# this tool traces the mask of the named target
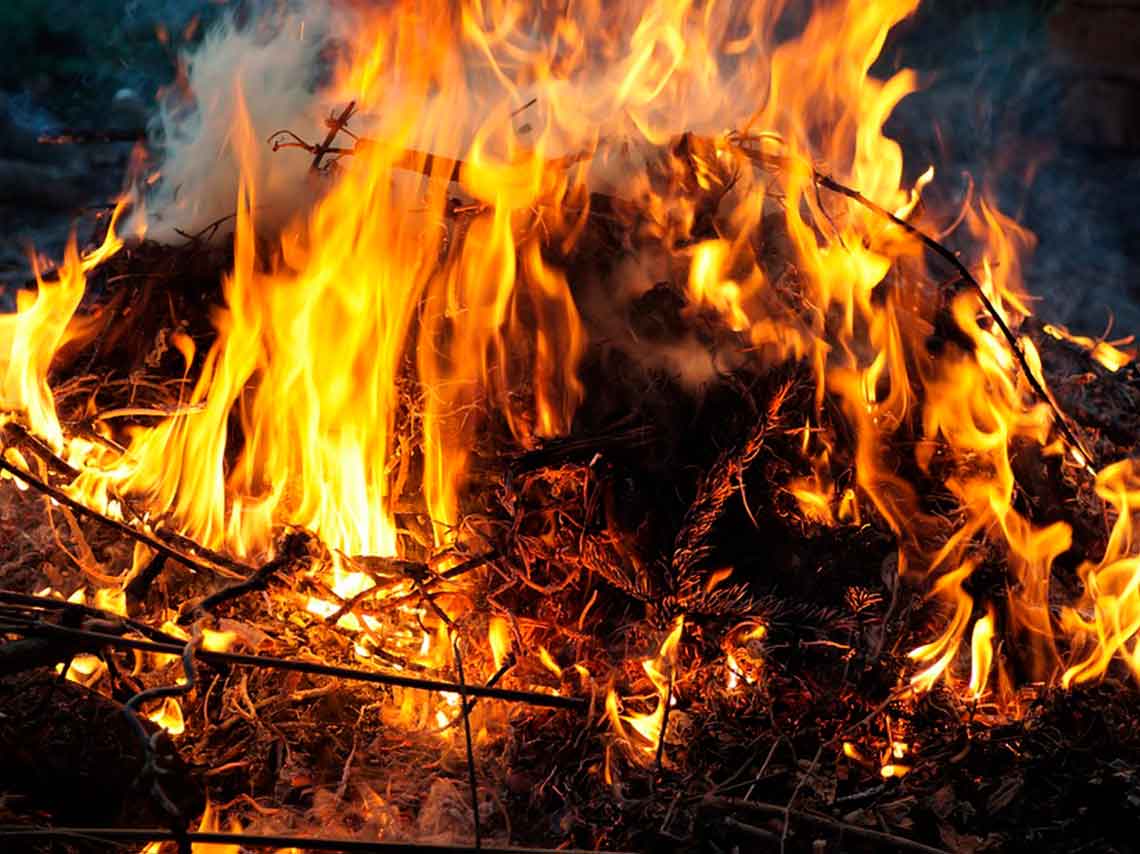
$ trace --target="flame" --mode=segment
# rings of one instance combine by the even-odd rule
[[[617,693],[611,688],[607,693],[605,705],[607,715],[615,732],[626,746],[633,748],[632,754],[640,761],[647,761],[657,754],[659,743],[664,736],[663,728],[667,706],[676,701],[673,695],[674,676],[677,663],[677,654],[684,626],[684,616],[678,616],[654,657],[645,659],[641,662],[642,668],[655,688],[656,701],[652,712],[622,714]]]
[[[912,767],[908,761],[913,746],[898,735],[890,717],[886,717],[888,742],[883,752],[881,761],[880,774],[884,779],[903,777],[911,771]]]
[[[974,568],[969,562],[957,570],[945,575],[934,585],[934,594],[940,594],[952,602],[955,610],[949,626],[935,641],[912,650],[908,655],[919,662],[930,664],[927,668],[911,677],[911,685],[918,692],[928,692],[945,672],[957,654],[959,644],[965,632],[974,600],[962,590],[962,581],[969,577]]]
[[[561,680],[563,675],[563,669],[557,663],[553,657],[544,646],[539,646],[539,658],[542,664],[556,677]]]
[[[726,655],[726,690],[730,692],[737,688],[740,683],[739,674],[739,665],[731,652]]]
[[[94,606],[120,616],[127,616],[126,597],[125,591],[118,589],[103,588],[95,591],[94,598]]]
[[[1126,366],[1135,360],[1136,355],[1134,350],[1127,351],[1120,349],[1118,345],[1132,345],[1135,339],[1131,336],[1113,342],[1072,334],[1064,325],[1045,323],[1042,328],[1045,332],[1055,338],[1073,343],[1088,351],[1090,356],[1109,371],[1115,372]]]
[[[222,828],[217,810],[211,802],[207,801],[198,826],[198,832],[220,832]],[[193,854],[240,854],[240,846],[236,844],[210,843],[193,843],[192,848]],[[229,821],[229,832],[240,833],[242,829],[241,825],[235,817]]]
[[[105,664],[99,657],[86,653],[82,653],[73,657],[65,675],[65,679],[90,687],[96,683],[107,669]],[[56,665],[56,673],[63,672],[63,664]]]
[[[181,735],[185,728],[181,707],[176,697],[166,697],[159,708],[148,714],[147,718],[156,723],[160,727],[173,736]]]
[[[500,669],[507,660],[512,648],[512,640],[510,630],[510,623],[505,618],[497,616],[490,620],[488,632],[488,639],[494,666],[496,670]]]
[[[238,637],[236,632],[231,630],[222,631],[218,631],[203,627],[201,644],[203,649],[216,652],[223,652],[231,650],[236,642]]]
[[[18,293],[15,313],[0,315],[0,413],[21,413],[30,429],[57,451],[63,447],[63,433],[56,414],[53,396],[48,383],[48,372],[52,359],[59,348],[80,335],[83,324],[72,322],[86,286],[86,274],[119,251],[123,244],[115,231],[128,200],[124,199],[117,202],[102,244],[91,252],[80,255],[74,234],[69,239],[63,261],[52,279],[46,279],[38,259],[32,258],[36,282],[36,292],[22,291]]]
[[[1119,657],[1140,678],[1140,543],[1134,542],[1134,526],[1140,507],[1140,472],[1135,461],[1128,459],[1108,466],[1097,475],[1096,492],[1116,514],[1103,557],[1099,562],[1085,561],[1077,570],[1085,586],[1081,601],[1064,612],[1062,623],[1075,638],[1073,662],[1064,673],[1062,680],[1065,687],[1101,677],[1114,657]]]
[[[984,695],[992,666],[993,660],[993,647],[994,625],[992,610],[976,621],[971,638],[971,656],[972,660],[968,691],[970,697],[976,700]]]

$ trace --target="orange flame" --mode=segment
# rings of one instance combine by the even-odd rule
[[[1116,372],[1135,360],[1135,352],[1122,350],[1116,345],[1131,345],[1135,340],[1131,337],[1112,342],[1073,334],[1063,324],[1043,324],[1043,331],[1059,340],[1065,340],[1073,343],[1088,351],[1091,357],[1110,371]]]
[[[607,694],[605,706],[607,714],[615,732],[626,746],[633,748],[632,754],[640,761],[647,761],[656,755],[659,743],[664,736],[663,728],[667,706],[675,700],[672,693],[679,645],[684,626],[684,617],[678,616],[655,656],[642,660],[642,668],[656,690],[656,701],[652,712],[622,714],[616,692],[612,688]]]
[[[173,697],[166,697],[159,708],[146,716],[171,735],[175,736],[183,734],[185,727],[181,707],[177,699]]]

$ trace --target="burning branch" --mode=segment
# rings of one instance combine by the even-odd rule
[[[109,527],[146,546],[165,557],[174,559],[198,571],[208,573],[218,573],[232,577],[242,577],[212,562],[207,563],[146,532],[141,531],[126,523],[101,513],[91,508],[23,468],[10,462],[4,456],[0,456],[0,469],[8,473],[19,482],[39,491],[52,500],[67,507],[80,515]],[[253,567],[246,567],[251,573],[255,571]]]
[[[1079,464],[1090,474],[1096,474],[1096,460],[1081,441],[1067,416],[1041,382],[1029,363],[1019,341],[976,278],[953,252],[915,226],[874,202],[868,199],[859,192],[836,181],[828,176],[813,170],[814,179],[820,186],[850,198],[880,216],[901,227],[950,264],[959,278],[973,289],[988,314],[997,326],[1020,366],[1023,374],[1039,399],[1046,403],[1052,411],[1057,425],[1074,450],[1080,454]]]

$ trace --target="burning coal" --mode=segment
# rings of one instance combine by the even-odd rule
[[[775,36],[790,14],[782,3],[660,2],[542,6],[496,3],[300,6],[254,25],[223,27],[190,60],[180,103],[161,114],[166,155],[153,188],[122,201],[99,249],[75,248],[0,320],[5,475],[12,488],[46,490],[55,505],[96,514],[139,540],[129,563],[109,565],[79,553],[85,592],[47,591],[126,617],[126,594],[161,554],[204,572],[215,590],[135,618],[200,652],[259,647],[265,633],[210,613],[221,604],[260,590],[280,623],[312,621],[337,637],[352,665],[459,679],[431,699],[398,682],[382,714],[390,726],[480,746],[509,723],[503,713],[466,696],[467,681],[508,678],[532,693],[587,703],[606,727],[599,779],[669,766],[698,684],[731,703],[764,685],[771,637],[755,580],[714,560],[716,527],[730,499],[748,514],[758,553],[777,509],[804,530],[878,530],[893,543],[887,590],[918,589],[932,620],[908,630],[891,701],[912,704],[936,689],[1009,718],[1021,713],[1022,689],[1096,681],[1118,662],[1140,675],[1140,565],[1132,534],[1140,477],[1131,459],[1107,459],[1051,392],[1019,270],[1034,238],[978,191],[957,210],[931,210],[923,200],[935,168],[905,184],[902,152],[882,126],[917,81],[904,69],[883,82],[868,75],[890,29],[915,10],[917,0],[821,3],[792,38]],[[233,252],[209,341],[171,332],[182,370],[157,417],[60,404],[53,361],[62,348],[87,346],[99,319],[84,310],[85,282],[128,245],[117,233],[128,208],[134,229],[166,239],[225,221]],[[485,461],[557,453],[583,435],[631,362],[641,374],[673,374],[691,401],[708,395],[727,376],[748,376],[767,391],[737,449],[705,448],[713,459],[665,559],[652,555],[636,526],[596,525],[590,493],[599,468],[558,460],[512,481]],[[1026,462],[1098,495],[1112,522],[1101,552],[1075,560],[1079,591],[1057,589],[1058,562],[1073,558],[1073,522],[1039,509],[1022,471]],[[891,779],[909,773],[915,747],[892,711],[881,757],[845,741],[843,754]],[[598,640],[618,618],[598,597],[620,593],[652,618],[636,651]],[[772,442],[794,456],[764,502],[752,503],[744,484]],[[1044,330],[1114,373],[1132,363],[1125,346]],[[173,693],[144,711],[172,737],[193,726]],[[92,686],[108,676],[99,657],[71,658],[66,676]],[[491,524],[490,492],[511,512],[537,501],[552,509]],[[173,674],[179,660],[166,646],[145,669]],[[500,584],[518,585],[517,610],[494,597]],[[713,688],[699,673],[715,664],[721,677]]]

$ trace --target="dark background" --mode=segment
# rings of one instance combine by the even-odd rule
[[[903,143],[912,178],[933,162],[938,170],[937,191],[951,198],[965,187],[964,171],[995,189],[1003,209],[1039,235],[1041,245],[1025,271],[1029,290],[1039,297],[1038,314],[1097,335],[1114,319],[1114,335],[1140,330],[1140,138],[1140,0],[1022,0],[998,4],[976,0],[929,0],[893,33],[875,70],[881,76],[903,66],[917,69],[923,90],[903,101],[887,129]],[[159,89],[173,79],[176,50],[195,41],[209,23],[234,5],[210,0],[6,0],[0,6],[0,26],[7,56],[0,66],[0,285],[20,283],[27,277],[27,246],[57,254],[71,223],[79,222],[81,238],[93,219],[92,206],[105,202],[119,188],[131,145],[45,146],[36,137],[64,128],[125,130],[143,125]]]

